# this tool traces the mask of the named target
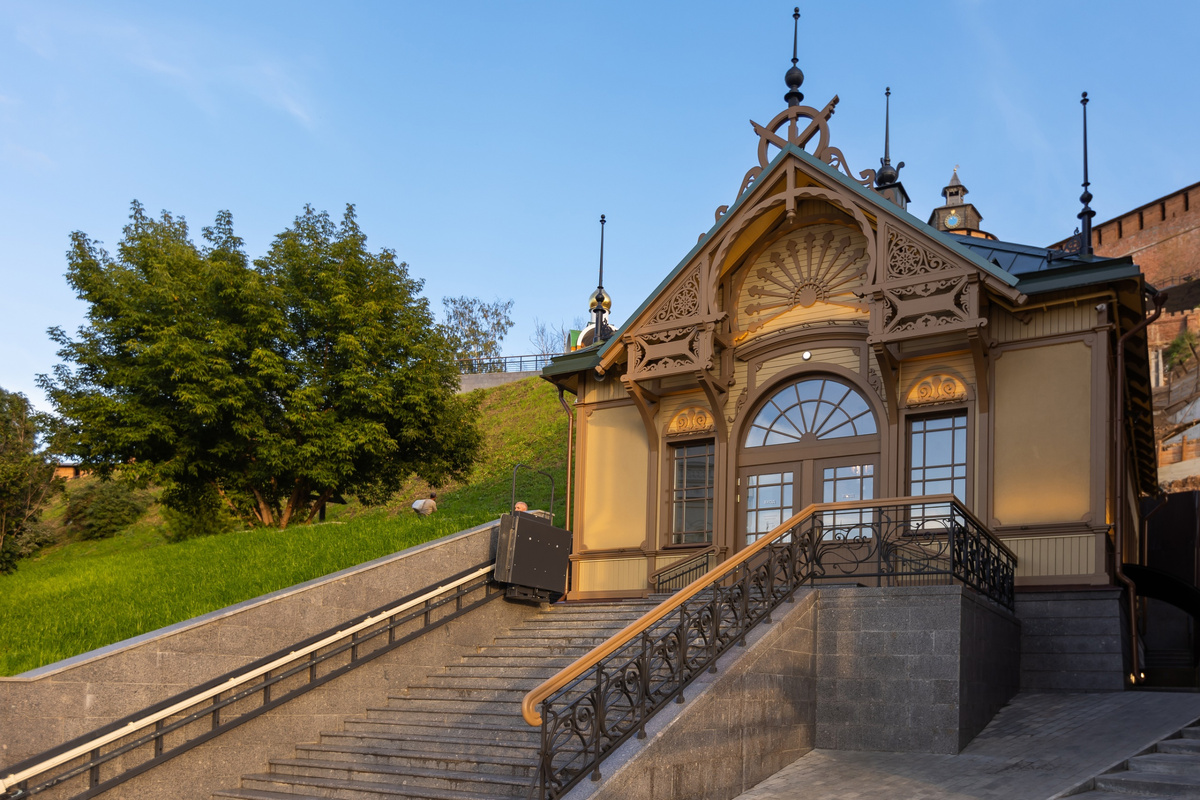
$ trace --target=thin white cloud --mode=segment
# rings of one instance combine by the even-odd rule
[[[312,126],[314,115],[296,65],[276,56],[258,51],[253,43],[230,40],[228,33],[194,26],[185,31],[171,30],[125,21],[48,12],[18,27],[17,38],[41,58],[63,60],[68,56],[83,57],[88,70],[94,68],[98,58],[124,64],[166,83],[208,114],[220,115],[224,99],[243,94],[255,99],[267,107],[283,113],[307,128]],[[212,53],[225,50],[228,57],[215,59]]]
[[[0,147],[0,153],[3,161],[17,167],[32,171],[39,171],[56,168],[57,164],[51,157],[40,151],[24,147],[12,142],[5,142]]]

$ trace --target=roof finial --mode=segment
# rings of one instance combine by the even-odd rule
[[[1081,104],[1083,108],[1083,192],[1080,197],[1084,209],[1076,216],[1082,221],[1082,229],[1080,233],[1081,246],[1080,254],[1092,255],[1094,252],[1092,244],[1092,219],[1095,215],[1095,211],[1090,208],[1090,201],[1093,197],[1089,190],[1088,169],[1087,127],[1086,108],[1088,101],[1086,90],[1081,96]]]
[[[881,167],[876,174],[876,188],[885,188],[896,184],[899,178],[899,170],[904,167],[904,161],[893,167],[890,160],[890,87],[886,87],[885,94],[885,154],[881,161]]]
[[[795,6],[793,15],[794,23],[794,33],[792,66],[785,74],[785,83],[790,89],[785,95],[785,99],[789,107],[800,105],[803,100],[803,94],[798,90],[804,79],[803,73],[798,66],[798,21],[800,17],[799,8]]]
[[[593,338],[593,342],[606,340],[612,336],[612,330],[605,321],[605,316],[611,307],[611,298],[605,291],[603,287],[603,261],[605,214],[600,217],[601,234],[600,241],[600,254],[598,288],[589,301],[589,310],[595,317],[595,324]]]

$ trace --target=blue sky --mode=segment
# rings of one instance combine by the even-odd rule
[[[358,3],[252,2],[79,4],[0,2],[0,385],[45,403],[33,377],[57,363],[46,327],[77,328],[85,310],[63,280],[68,235],[77,229],[114,247],[133,200],[186,217],[195,232],[226,208],[253,258],[309,203],[336,215],[353,202],[372,249],[391,247],[421,280],[435,310],[447,294],[514,300],[515,326],[504,345],[509,354],[529,352],[534,318],[556,323],[582,315],[595,284],[599,214],[607,214],[605,285],[614,299],[613,321],[623,320],[712,224],[715,207],[732,202],[744,173],[757,162],[750,118],[764,124],[784,107],[782,75],[791,62],[791,3]],[[956,163],[988,230],[1003,239],[1044,245],[1070,234],[1075,225],[1081,176],[1079,91],[1089,91],[1091,174],[1098,222],[1199,180],[1200,96],[1194,44],[1200,13],[1196,2],[843,2],[802,5],[800,57],[806,103],[819,107],[839,94],[832,139],[855,171],[878,166],[882,151],[884,86],[892,86],[892,152],[918,217],[927,218]]]

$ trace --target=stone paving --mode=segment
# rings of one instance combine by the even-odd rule
[[[958,756],[815,749],[740,796],[736,800],[970,800],[1046,800],[1077,785],[1200,718],[1200,693],[1127,692],[1103,694],[1020,694],[995,717],[992,723]]]

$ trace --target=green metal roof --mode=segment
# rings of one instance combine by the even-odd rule
[[[1140,273],[1140,269],[1128,255],[1120,258],[1106,259],[1097,259],[1091,262],[1077,262],[1061,268],[1026,274],[1022,275],[1017,287],[1025,294],[1032,295],[1093,285],[1137,277]]]
[[[592,345],[586,348],[569,353],[557,356],[541,370],[541,375],[544,379],[559,375],[575,373],[596,367],[600,360],[600,347]]]

